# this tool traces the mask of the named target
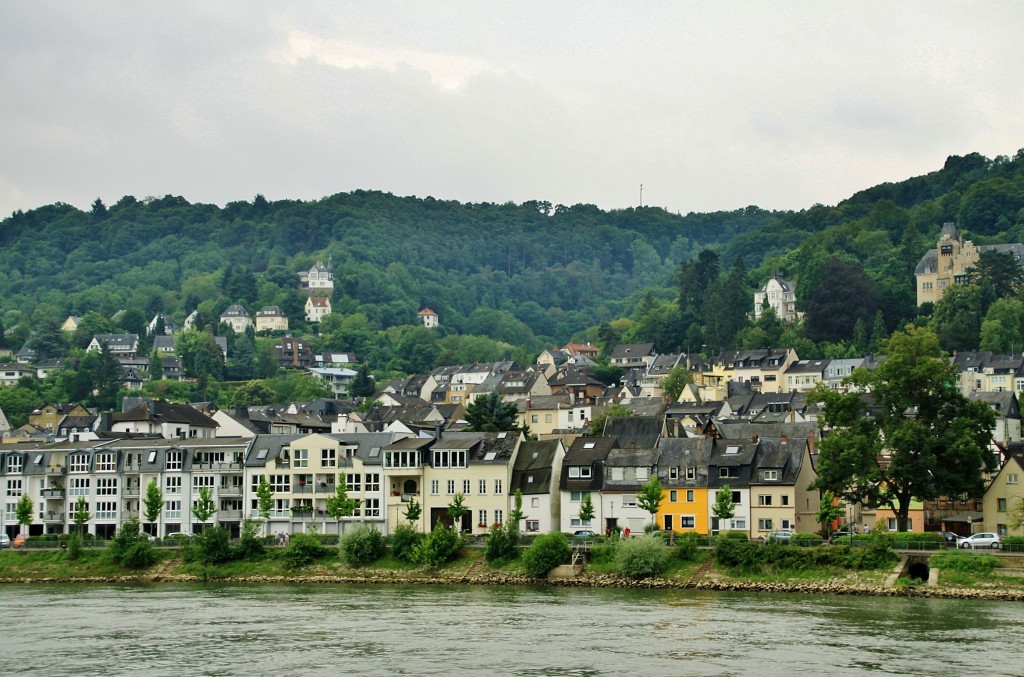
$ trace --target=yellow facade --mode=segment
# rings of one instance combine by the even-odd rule
[[[673,531],[677,533],[687,533],[692,532],[702,535],[707,535],[709,531],[708,491],[706,487],[697,487],[693,488],[673,488],[664,490],[662,502],[656,515],[656,523],[660,529]]]
[[[983,527],[974,529],[978,531],[982,530],[998,533],[1002,536],[1024,536],[1024,527],[1009,529],[1010,514],[1016,504],[1024,498],[1024,487],[1021,483],[1021,479],[1024,475],[1024,470],[1017,458],[1011,456],[1001,470],[997,473],[985,493],[983,505],[984,517]]]

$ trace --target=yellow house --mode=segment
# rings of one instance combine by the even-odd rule
[[[409,522],[406,516],[413,502],[420,505],[420,516],[411,524],[420,532],[428,531],[428,524],[423,495],[424,468],[429,464],[429,453],[433,438],[412,437],[394,441],[382,449],[383,469],[387,492],[386,505],[386,519],[390,531],[398,524]]]
[[[46,403],[35,409],[28,415],[28,422],[44,430],[55,431],[62,420],[67,416],[87,417],[91,415],[87,408],[80,404],[74,403],[70,404]]]
[[[708,463],[714,443],[711,437],[693,438],[664,438],[659,441],[660,458],[658,464],[658,476],[663,488],[663,500],[655,517],[656,523],[663,530],[684,533],[692,532],[703,535],[709,534]]]
[[[804,438],[765,438],[760,438],[756,466],[751,474],[750,487],[751,514],[750,527],[752,538],[767,537],[770,532],[777,530],[791,530],[803,533],[814,533],[821,528],[816,519],[820,501],[819,491],[807,489],[816,477],[812,464],[808,440]]]
[[[907,532],[923,532],[925,523],[924,514],[924,506],[923,502],[916,499],[912,499],[908,513],[908,519]],[[895,512],[891,509],[885,506],[879,506],[875,511],[875,524],[880,523],[892,532],[897,532],[897,522]],[[870,523],[868,526],[873,527]]]
[[[1024,527],[1009,529],[1010,513],[1016,504],[1024,498],[1024,490],[1020,482],[1024,469],[1020,457],[1011,455],[1003,466],[993,478],[984,495],[983,507],[984,517],[983,530],[997,533],[1001,536],[1024,536]]]

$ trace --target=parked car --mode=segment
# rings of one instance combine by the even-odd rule
[[[573,532],[573,538],[578,539],[592,538],[596,534],[591,530],[584,530],[577,530]]]
[[[829,540],[831,544],[841,543],[842,544],[852,544],[854,534],[850,531],[846,530],[837,531],[832,534]]]
[[[961,538],[958,534],[948,531],[935,532],[943,537],[947,545],[949,545],[956,548],[958,543]]]
[[[998,534],[990,532],[981,532],[959,540],[958,543],[958,548],[969,549],[986,548],[997,549],[1001,548],[1001,540]]]
[[[25,533],[20,533],[16,535],[12,542],[12,546],[16,548],[23,546],[28,539],[29,535]]]
[[[11,540],[9,536],[5,533],[0,535],[0,548],[6,548],[11,546]]]
[[[790,540],[794,532],[789,529],[770,531],[766,536],[762,536],[759,540],[766,542],[788,543]]]

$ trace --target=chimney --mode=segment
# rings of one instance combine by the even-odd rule
[[[752,442],[756,444],[759,440],[759,438],[758,434],[753,434],[752,438]]]
[[[529,398],[527,398],[526,401],[526,407],[527,409],[531,409],[532,407],[532,400]]]
[[[443,424],[439,422],[435,424],[435,439],[440,440],[443,434]]]
[[[788,439],[787,435],[783,434],[781,437],[781,444],[786,444],[788,440]]]

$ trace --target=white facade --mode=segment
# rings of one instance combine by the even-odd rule
[[[796,311],[796,284],[785,280],[781,274],[777,274],[754,294],[754,313],[755,319],[759,319],[766,307],[772,307],[779,318],[784,322],[791,323],[802,317],[803,313]]]

